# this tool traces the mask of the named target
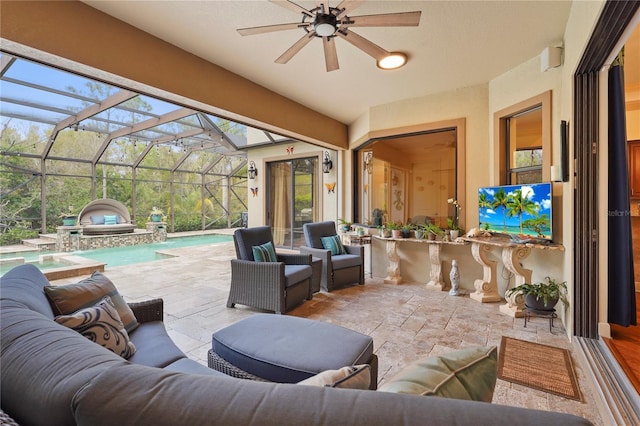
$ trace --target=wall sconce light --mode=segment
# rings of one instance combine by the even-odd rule
[[[322,163],[323,174],[324,173],[330,173],[330,170],[331,172],[333,166],[332,161],[330,155],[328,151],[325,151],[324,155],[324,159]]]
[[[254,161],[250,161],[248,171],[247,169],[248,174],[248,178],[252,180],[256,178],[258,174],[258,169],[257,169],[255,164]]]

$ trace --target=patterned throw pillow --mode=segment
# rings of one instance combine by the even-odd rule
[[[252,246],[252,250],[254,259],[254,261],[259,262],[277,262],[277,257],[274,246],[270,241],[264,244],[257,246]]]
[[[93,306],[106,296],[110,297],[126,329],[129,333],[135,329],[139,324],[133,312],[119,293],[114,284],[104,275],[96,270],[91,276],[75,284],[59,286],[45,286],[44,290],[51,304],[54,314],[59,315],[65,315],[73,313],[80,309]]]
[[[339,236],[335,235],[333,236],[321,237],[321,241],[323,246],[326,250],[330,250],[332,255],[338,255],[347,254],[346,250],[343,245]]]
[[[118,224],[118,219],[119,219],[118,215],[104,215],[104,224],[107,225],[113,225]]]
[[[108,349],[118,355],[126,359],[130,358],[136,351],[135,345],[131,342],[115,307],[111,301],[110,297],[107,296],[94,306],[78,310],[72,314],[68,315],[63,315],[55,317],[55,321],[78,332],[92,341]]]
[[[326,370],[302,381],[298,382],[299,385],[318,386],[344,388],[366,390],[370,388],[370,382],[371,378],[370,367],[367,363],[361,365],[349,366],[336,370]]]
[[[92,225],[98,225],[105,224],[105,216],[103,215],[97,215],[95,216],[91,215],[90,218]]]

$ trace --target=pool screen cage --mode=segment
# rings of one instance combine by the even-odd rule
[[[0,236],[8,234],[27,235],[30,231],[53,232],[65,213],[79,213],[83,206],[97,198],[113,198],[127,206],[137,227],[144,228],[153,207],[162,210],[170,232],[241,226],[247,210],[247,168],[246,151],[249,147],[278,143],[291,143],[291,139],[209,114],[42,64],[5,52],[0,52]]]

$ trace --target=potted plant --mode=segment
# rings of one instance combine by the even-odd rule
[[[401,237],[404,238],[411,238],[412,233],[413,229],[413,225],[409,223],[407,223],[402,225],[401,226]]]
[[[342,232],[349,232],[351,228],[352,223],[344,219],[340,218],[338,220],[339,225],[338,229]]]
[[[416,225],[418,226],[415,226],[414,233],[416,239],[420,240],[424,239],[427,231],[425,230],[424,226],[420,225]]]
[[[379,236],[383,238],[389,238],[392,236],[391,233],[391,229],[382,225],[381,225],[377,227],[377,228],[379,232]]]
[[[427,233],[427,236],[429,240],[435,240],[436,236],[440,236],[443,234],[443,230],[437,225],[433,223],[428,223],[424,225],[424,227]]]
[[[163,211],[155,206],[154,206],[151,211],[149,215],[149,220],[152,222],[160,222],[164,219],[164,215]]]
[[[447,219],[447,225],[450,232],[450,235],[451,241],[455,241],[459,236],[462,231],[462,230],[458,225],[454,218],[450,217],[448,218]]]
[[[505,295],[509,297],[517,293],[523,294],[525,306],[530,309],[537,311],[553,311],[556,304],[561,300],[566,309],[569,303],[566,294],[567,292],[566,281],[560,282],[547,276],[543,282],[529,284],[525,283],[508,290]]]
[[[62,220],[63,224],[63,226],[75,226],[76,224],[77,219],[77,215],[73,210],[73,206],[69,206],[67,210],[60,213],[59,216]]]
[[[401,229],[402,225],[400,222],[396,222],[390,221],[392,222],[388,222],[387,227],[390,231],[391,229],[392,238],[398,239],[401,238]]]
[[[383,222],[384,211],[380,208],[376,208],[372,211],[373,225],[377,227],[382,226]]]

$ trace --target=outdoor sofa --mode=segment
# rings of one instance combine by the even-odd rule
[[[32,265],[21,265],[6,273],[0,280],[0,354],[2,392],[0,398],[1,409],[20,424],[27,425],[185,425],[219,424],[224,425],[380,425],[451,425],[589,425],[587,420],[571,415],[496,405],[488,403],[364,390],[344,389],[264,382],[232,378],[189,359],[170,339],[162,321],[162,300],[131,304],[134,316],[122,319],[123,327],[131,329],[129,335],[137,350],[128,360],[89,340],[79,333],[54,321],[53,306],[62,310],[64,300],[52,292],[44,275]],[[83,283],[104,283],[105,276],[95,274]],[[114,304],[119,295],[116,289],[109,294]]]
[[[128,209],[123,204],[116,200],[104,198],[94,200],[87,204],[81,211],[79,215],[79,223],[82,228],[83,235],[103,235],[114,234],[133,233],[135,229],[135,225],[131,223],[131,219]]]

